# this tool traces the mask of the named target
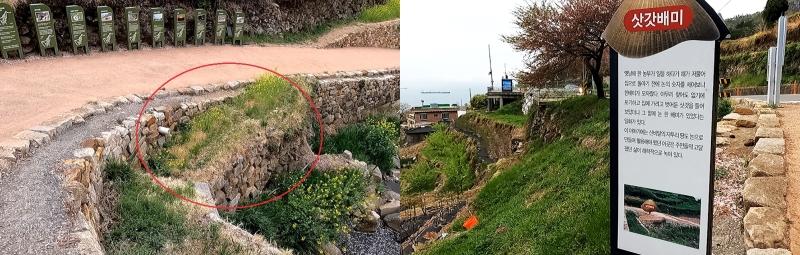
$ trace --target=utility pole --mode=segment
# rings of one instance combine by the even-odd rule
[[[489,72],[491,88],[493,91],[493,86],[494,82],[493,77],[492,63],[491,50],[491,46],[489,43],[488,48],[489,54],[489,58],[490,72]]]

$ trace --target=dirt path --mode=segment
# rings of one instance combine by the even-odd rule
[[[658,212],[653,212],[650,214],[657,216],[664,217],[666,221],[672,223],[681,225],[697,227],[699,228],[700,226],[699,220],[689,220],[674,216]],[[638,214],[645,214],[646,212],[640,208],[628,206],[624,206],[626,211],[632,211]]]
[[[786,143],[785,165],[789,182],[787,193],[787,216],[790,223],[790,228],[789,232],[790,238],[790,249],[793,254],[800,254],[800,123],[796,120],[800,120],[800,105],[795,105],[791,104],[779,109],[779,114],[784,132]]]
[[[371,69],[397,68],[400,64],[399,50],[370,48],[318,49],[308,47],[208,46],[201,47],[148,49],[110,53],[93,53],[89,55],[33,60],[0,64],[0,132],[0,140],[11,137],[18,132],[37,125],[58,115],[80,107],[88,101],[136,93],[148,93],[170,77],[188,68],[208,63],[228,61],[243,62],[264,66],[285,74],[302,73],[314,73]],[[262,73],[258,69],[230,66],[206,68],[175,80],[170,84],[170,88],[254,78]]]

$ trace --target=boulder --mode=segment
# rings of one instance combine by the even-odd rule
[[[399,200],[393,200],[381,206],[380,207],[379,209],[381,213],[380,215],[382,216],[386,216],[386,215],[399,212],[401,208],[401,205]]]
[[[759,248],[763,249],[770,248],[782,248],[786,247],[787,229],[787,222],[785,214],[782,210],[768,207],[754,207],[749,209],[743,220],[744,229],[745,231],[746,243],[749,248]]]
[[[749,176],[753,177],[772,176],[779,176],[785,173],[784,163],[784,159],[782,156],[773,154],[760,154],[749,163],[748,168]]]
[[[758,121],[760,126],[767,127],[777,127],[781,124],[780,123],[779,119],[776,114],[763,114],[759,116]]]
[[[726,146],[730,144],[730,138],[724,137],[716,137],[716,145],[719,146]]]
[[[757,120],[755,116],[753,115],[750,115],[746,116],[742,116],[737,120],[736,120],[735,124],[737,127],[748,128],[753,128],[757,126]]]
[[[763,207],[786,208],[785,196],[788,183],[785,177],[752,177],[745,181],[742,193],[745,206],[750,207]]]
[[[753,248],[755,249],[751,249],[747,250],[746,255],[792,255],[792,254],[789,250],[785,249],[777,249],[771,248],[767,249],[763,249]]]
[[[46,134],[29,130],[25,130],[15,135],[14,138],[22,140],[26,140],[30,142],[30,147],[40,147],[44,145],[50,141],[50,136]]]
[[[726,124],[718,124],[716,130],[716,135],[719,136],[724,136],[726,137],[731,135],[730,133],[735,130],[738,129],[734,126]]]
[[[356,231],[372,233],[376,232],[380,224],[380,216],[374,211],[370,211],[360,218],[354,228]]]
[[[341,255],[342,253],[340,249],[333,243],[332,242],[328,242],[320,247],[322,251],[322,254],[327,255]]]
[[[783,138],[762,138],[757,141],[753,149],[753,153],[758,155],[766,153],[769,154],[774,154],[783,155],[785,150],[785,142]]]
[[[723,118],[723,120],[734,121],[738,120],[741,116],[740,114],[736,113],[732,113],[725,115]]]
[[[382,196],[380,197],[386,201],[390,201],[395,200],[399,201],[401,197],[399,193],[392,190],[388,190],[388,189],[381,193]]]
[[[95,150],[92,148],[84,148],[76,150],[72,153],[75,158],[79,158],[89,160],[91,160],[91,157],[93,157],[95,153]]]
[[[753,109],[744,107],[736,107],[733,112],[734,112],[741,115],[754,115],[755,113],[755,111]]]
[[[397,232],[401,232],[402,226],[402,222],[403,222],[401,218],[400,213],[395,213],[387,215],[384,217],[384,221],[388,227]]]

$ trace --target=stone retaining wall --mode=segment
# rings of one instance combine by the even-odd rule
[[[400,49],[400,20],[394,20],[375,24],[370,24],[360,25],[364,28],[351,33],[348,33],[333,41],[333,42],[323,46],[325,48],[337,48],[360,47],[368,47],[385,48]]]
[[[63,185],[67,194],[65,204],[74,224],[70,238],[75,240],[82,254],[104,254],[100,240],[109,223],[107,215],[111,208],[104,208],[103,199],[107,195],[103,172],[106,160],[131,158],[135,151],[136,118],[131,116],[119,125],[84,141],[74,141],[82,147],[73,153],[73,158],[65,160],[63,166]],[[319,107],[323,118],[333,127],[344,125],[363,120],[372,108],[399,100],[399,69],[311,75],[300,75],[311,79],[316,103]],[[302,167],[310,151],[303,135],[281,133],[273,130],[257,134],[256,142],[243,154],[237,155],[225,175],[214,183],[215,191],[222,191],[224,195],[215,196],[215,200],[232,204],[236,198],[258,195],[271,174],[263,169],[280,170]],[[87,119],[125,104],[141,104],[147,96],[133,94],[88,104],[81,108],[20,133],[13,138],[0,142],[0,173],[12,169],[14,163],[34,153],[36,148],[42,146],[70,128],[78,128]],[[149,108],[140,120],[140,147],[143,155],[164,145],[172,130],[180,123],[186,123],[210,107],[232,100],[233,96],[226,96],[193,103],[183,103],[179,105]],[[239,91],[254,81],[234,81],[223,84],[212,84],[202,87],[198,86],[161,91],[156,97],[161,98],[179,95],[197,95],[222,90]],[[247,178],[238,179],[238,174],[245,173]]]
[[[784,162],[785,144],[783,131],[780,127],[780,122],[774,109],[769,108],[764,102],[748,100],[740,100],[734,112],[724,117],[723,120],[734,120],[737,127],[742,128],[756,128],[755,143],[752,152],[754,158],[748,163],[748,177],[744,184],[742,195],[746,213],[743,219],[745,242],[748,249],[747,254],[775,254],[792,254],[787,250],[789,245],[788,226],[788,221],[786,217],[786,195],[788,182]],[[718,135],[734,127],[718,126]]]

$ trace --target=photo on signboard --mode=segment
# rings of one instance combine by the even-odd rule
[[[698,249],[700,244],[700,224],[701,200],[691,196],[630,185],[625,185],[624,192],[625,230],[634,233]]]
[[[113,17],[111,12],[102,12],[101,15],[101,21],[105,22],[112,21]]]
[[[50,21],[50,12],[48,11],[43,11],[41,12],[37,12],[35,13],[36,21],[39,22],[45,22]]]

